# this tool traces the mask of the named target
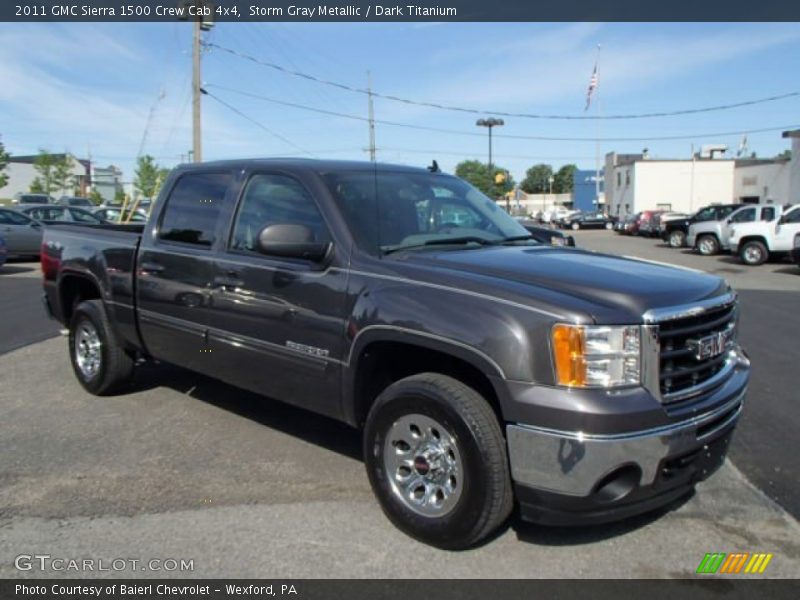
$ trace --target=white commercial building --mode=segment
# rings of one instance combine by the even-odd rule
[[[755,159],[736,160],[734,188],[734,197],[736,201],[744,203],[779,204],[785,204],[789,201],[790,195],[789,191],[791,166],[789,158],[778,158],[769,160]]]
[[[788,203],[793,204],[800,204],[800,130],[785,131],[782,137],[791,139],[792,143],[791,153],[788,198]]]
[[[8,176],[8,183],[0,191],[0,198],[13,198],[17,193],[30,193],[30,188],[36,178],[41,174],[35,169],[34,162],[38,156],[10,156],[5,172]],[[85,195],[89,182],[89,161],[77,159],[71,156],[70,180],[64,190],[54,190],[53,195],[57,197],[61,195],[72,195],[77,192],[81,195]],[[64,154],[54,154],[52,158],[63,161]]]
[[[610,152],[606,157],[605,196],[609,214],[613,216],[624,216],[645,210],[665,210],[689,213],[709,204],[730,203],[734,200],[734,160],[703,158],[676,160],[651,159],[645,154],[634,154],[620,155]]]

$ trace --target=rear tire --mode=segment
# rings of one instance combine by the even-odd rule
[[[369,413],[364,434],[365,463],[372,488],[384,512],[394,525],[412,537],[437,547],[454,550],[469,548],[494,532],[508,518],[513,506],[513,494],[504,436],[496,415],[484,398],[473,389],[450,377],[434,373],[423,373],[397,381],[381,393]]]
[[[768,258],[769,254],[767,248],[762,242],[756,241],[749,241],[741,246],[739,255],[742,262],[747,265],[752,266],[757,266],[763,264]]]
[[[578,222],[574,222],[573,224],[572,222],[571,228],[574,230],[579,230],[581,227],[579,223]]]
[[[606,230],[612,230],[614,226],[613,222],[609,222],[606,222],[605,227]]]
[[[133,370],[134,362],[117,341],[101,300],[89,300],[80,303],[75,309],[70,322],[69,335],[69,350],[72,367],[79,382],[86,390],[95,395],[106,395],[114,393],[129,381]]]
[[[704,256],[712,256],[718,254],[720,247],[719,242],[715,236],[706,234],[699,237],[696,243],[696,246],[700,254]]]
[[[680,231],[672,231],[669,236],[669,246],[673,248],[680,248],[686,245],[686,236],[684,232]]]

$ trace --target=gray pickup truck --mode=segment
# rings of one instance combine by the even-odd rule
[[[472,546],[498,529],[516,507],[523,519],[543,524],[580,525],[620,519],[667,505],[687,494],[721,465],[743,405],[750,363],[736,342],[737,300],[721,278],[658,264],[538,243],[499,206],[462,180],[435,170],[352,162],[273,159],[179,166],[168,178],[146,225],[66,225],[46,230],[41,253],[46,305],[52,316],[69,328],[69,353],[77,380],[92,394],[121,392],[138,362],[150,359],[172,363],[348,423],[362,430],[366,472],[384,512],[400,529],[428,543],[453,549]]]

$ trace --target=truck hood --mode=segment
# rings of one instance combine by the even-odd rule
[[[553,310],[564,309],[590,313],[598,322],[635,322],[641,320],[641,315],[649,309],[681,305],[719,295],[727,289],[727,284],[721,278],[701,272],[638,259],[628,258],[570,248],[508,246],[470,250],[430,251],[408,254],[405,262],[429,269],[444,269],[455,278],[454,284],[473,290],[478,283],[482,292],[502,297],[509,295],[534,307],[547,307]],[[497,289],[487,293],[486,284]]]

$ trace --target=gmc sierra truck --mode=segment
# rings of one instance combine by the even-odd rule
[[[470,547],[500,528],[516,506],[523,519],[538,523],[580,525],[621,519],[668,505],[687,494],[721,465],[743,405],[751,367],[736,341],[737,299],[723,279],[690,270],[536,242],[518,222],[465,181],[438,171],[370,163],[272,159],[219,162],[178,167],[169,175],[145,225],[66,225],[46,230],[42,250],[46,308],[69,329],[69,354],[77,381],[93,395],[123,391],[137,363],[147,359],[168,362],[349,423],[362,431],[365,466],[372,488],[386,515],[398,528],[428,543],[450,549]]]

